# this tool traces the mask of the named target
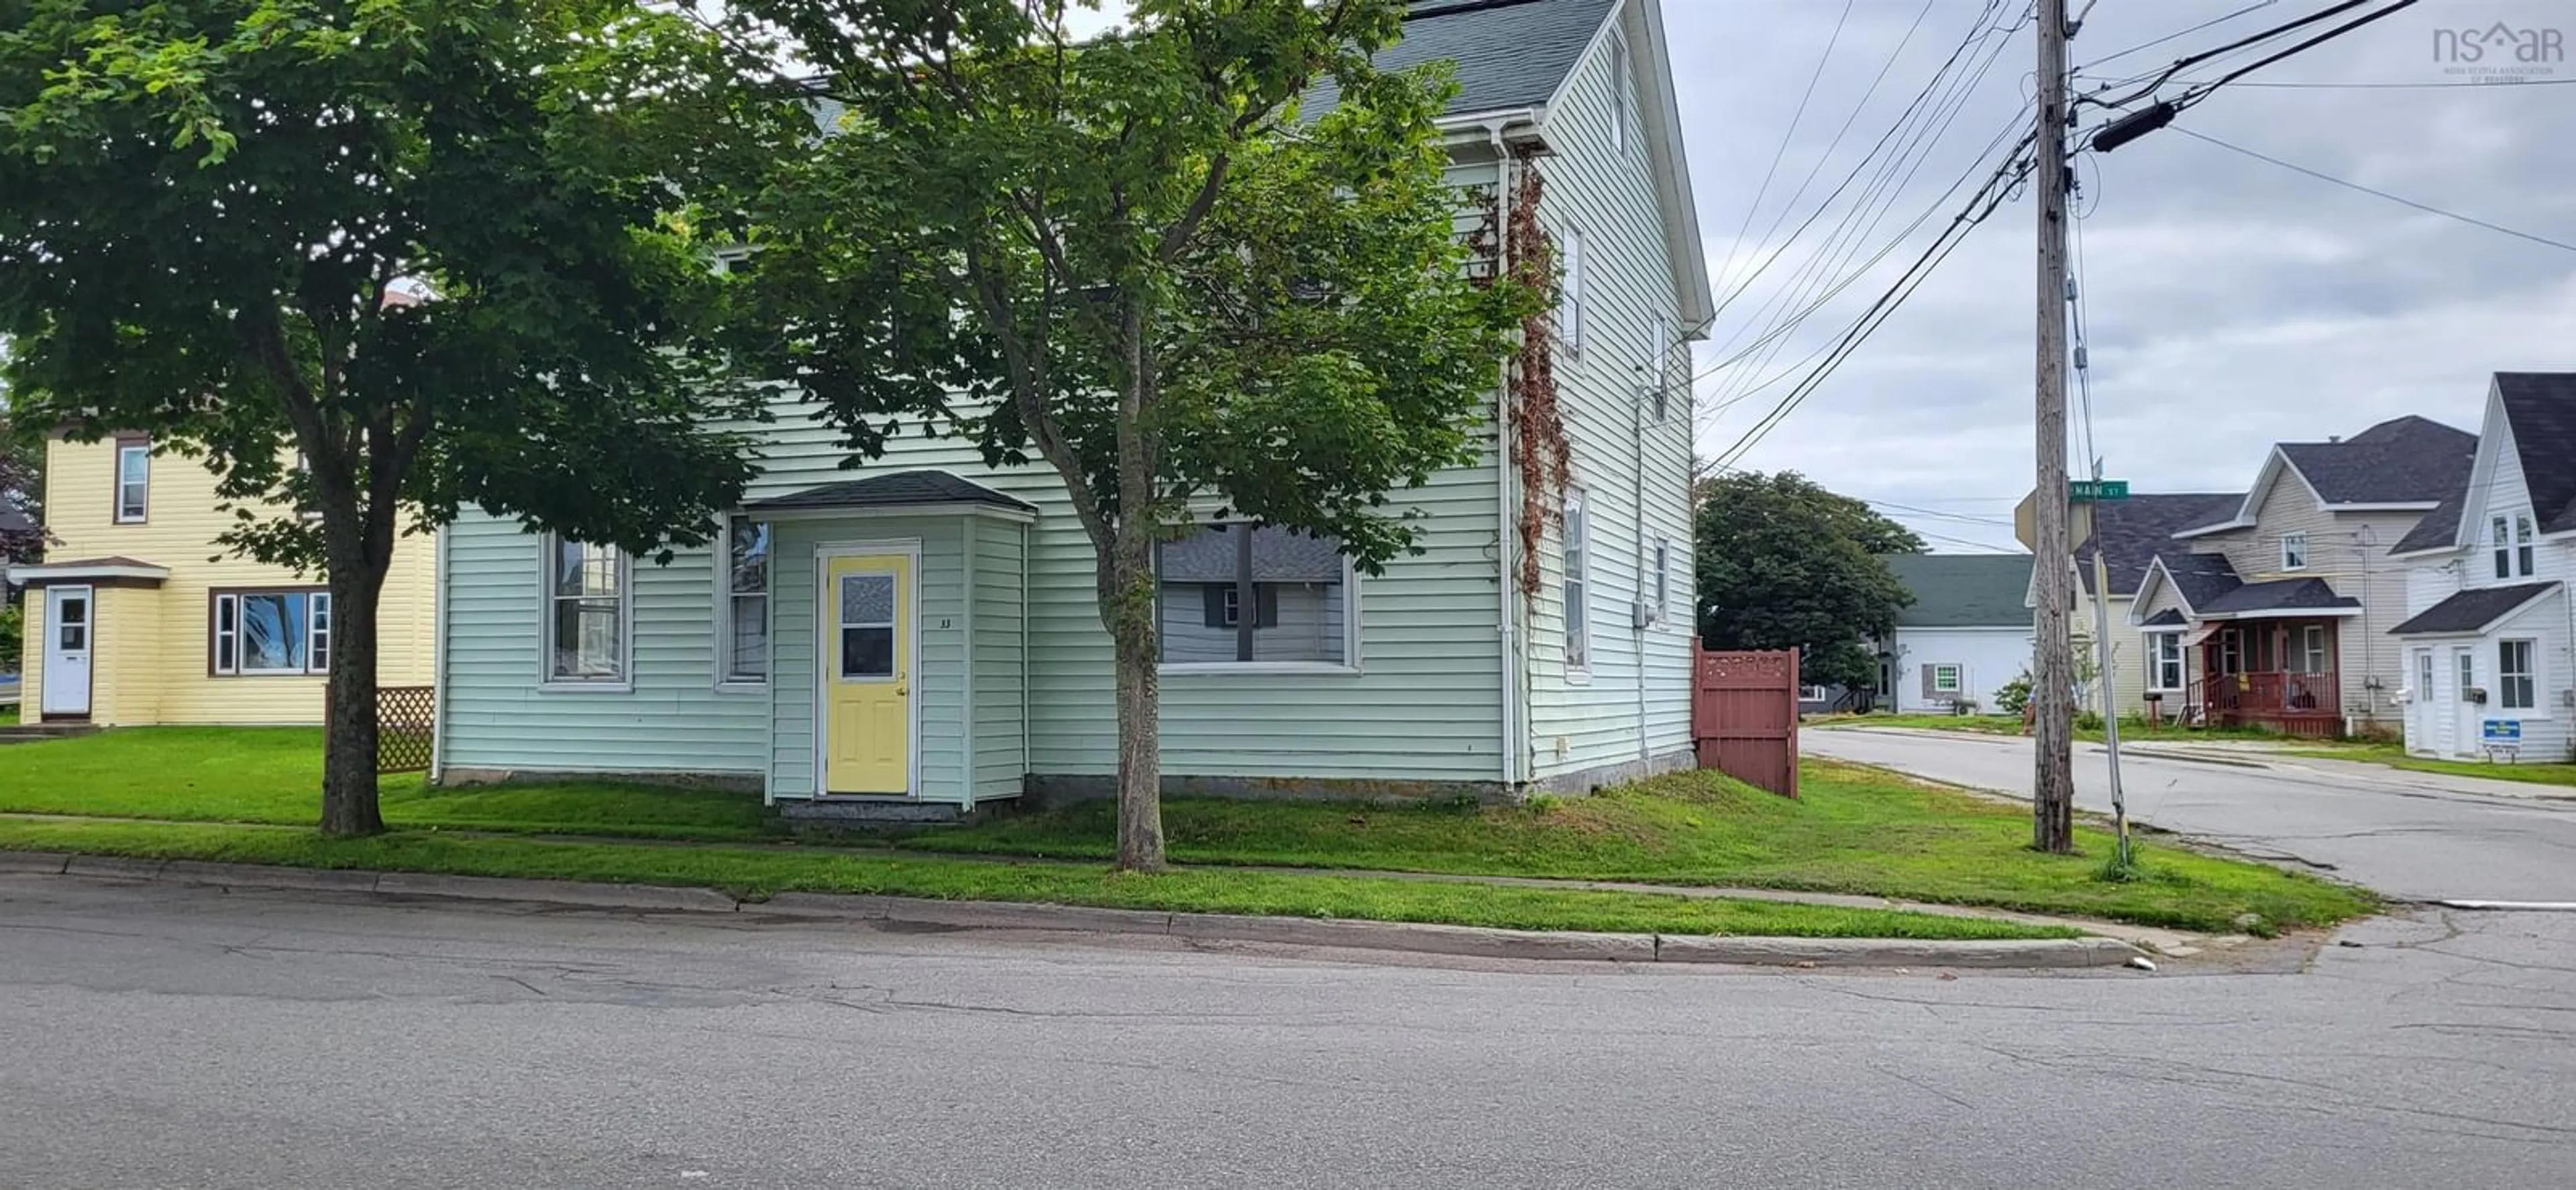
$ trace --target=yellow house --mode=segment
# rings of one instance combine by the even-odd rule
[[[45,564],[12,568],[10,578],[27,589],[22,716],[29,723],[157,724],[316,724],[323,718],[331,616],[328,591],[318,577],[233,556],[214,541],[236,518],[219,507],[215,477],[197,458],[156,448],[145,435],[124,435],[90,444],[57,439],[48,444],[45,503],[47,527],[55,538]],[[388,685],[430,685],[434,674],[434,548],[430,537],[406,535],[399,543],[381,598],[379,680]]]

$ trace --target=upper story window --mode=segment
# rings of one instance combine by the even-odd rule
[[[2281,538],[2281,568],[2286,571],[2302,570],[2308,567],[2308,541],[2305,533],[2288,533]]]
[[[121,524],[145,522],[148,514],[151,454],[148,440],[122,437],[115,443],[115,466],[114,521]]]
[[[547,608],[545,623],[546,681],[557,684],[618,684],[628,679],[629,559],[615,548],[586,544],[549,533],[545,538]]]
[[[1669,322],[1658,318],[1652,329],[1652,340],[1647,379],[1650,389],[1653,421],[1660,425],[1667,421],[1674,380],[1672,329]]]
[[[1563,506],[1563,592],[1565,647],[1565,660],[1568,670],[1589,670],[1588,567],[1588,518],[1585,495],[1579,488],[1568,493]]]
[[[724,604],[722,610],[722,680],[729,683],[765,683],[769,673],[769,638],[770,562],[772,555],[772,527],[766,523],[737,517],[727,521]]]
[[[2495,578],[2531,577],[2535,568],[2535,526],[2529,511],[2495,515],[2491,521],[2492,553]]]
[[[210,636],[210,671],[217,676],[284,676],[328,673],[330,652],[330,594],[322,589],[273,591],[215,591]]]
[[[1669,539],[1659,537],[1655,540],[1651,562],[1652,569],[1653,597],[1651,605],[1651,615],[1659,620],[1668,611],[1670,588],[1670,568],[1671,546]]]
[[[1157,552],[1158,617],[1163,665],[1168,670],[1251,668],[1292,672],[1348,669],[1352,664],[1354,619],[1350,568],[1337,540],[1307,536],[1282,528],[1235,523],[1213,526],[1193,536],[1162,545]]]
[[[1610,46],[1610,77],[1609,82],[1611,94],[1610,140],[1613,151],[1624,153],[1628,148],[1630,112],[1628,56],[1624,43],[1614,39]]]
[[[1559,339],[1569,357],[1579,360],[1583,352],[1585,265],[1583,232],[1578,228],[1567,228],[1562,237],[1563,258],[1557,325]]]

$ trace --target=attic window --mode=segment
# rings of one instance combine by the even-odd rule
[[[2500,514],[2492,517],[2493,561],[2495,578],[2532,577],[2535,568],[2534,523],[2528,511],[2509,515]]]
[[[2308,542],[2305,533],[2289,533],[2281,538],[2281,568],[2286,571],[2305,570],[2308,565]]]
[[[1624,42],[1613,40],[1610,46],[1610,83],[1611,98],[1610,139],[1613,152],[1626,153],[1628,142],[1628,128],[1630,116],[1628,59]]]

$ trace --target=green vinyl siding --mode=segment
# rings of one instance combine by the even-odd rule
[[[972,796],[976,800],[1016,796],[1023,791],[1026,766],[1023,587],[1025,577],[1022,542],[1026,526],[992,519],[968,521],[974,545],[971,623],[973,646],[971,729],[966,742],[972,767]]]
[[[631,690],[551,689],[543,688],[543,538],[509,522],[471,514],[446,528],[448,560],[441,598],[448,601],[440,646],[445,652],[442,747],[445,765],[523,771],[719,772],[753,776],[762,771],[768,704],[762,693],[716,690],[716,572],[705,549],[682,551],[666,566],[635,558],[627,570],[633,593]]]
[[[1656,323],[1676,321],[1679,307],[1646,138],[1633,123],[1623,151],[1610,141],[1612,53],[1606,40],[1593,49],[1547,117],[1548,139],[1559,153],[1538,165],[1547,180],[1540,221],[1560,238],[1569,227],[1582,230],[1585,305],[1581,358],[1559,357],[1554,371],[1567,424],[1575,481],[1587,496],[1589,672],[1570,674],[1566,662],[1561,533],[1550,530],[1541,553],[1545,582],[1531,609],[1527,674],[1532,775],[1545,778],[1687,749],[1694,614],[1690,562],[1689,488],[1692,415],[1688,384],[1675,383],[1661,424],[1653,420],[1649,386]],[[1641,631],[1632,628],[1631,601],[1653,598],[1652,555],[1658,536],[1670,542],[1668,593],[1660,622]],[[1640,111],[1632,80],[1628,112]]]

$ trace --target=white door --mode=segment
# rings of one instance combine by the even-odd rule
[[[2428,648],[2417,648],[2410,653],[2411,685],[2406,724],[2406,745],[2411,752],[2438,752],[2437,721],[2443,703],[2437,696],[2434,652]]]
[[[2454,742],[2450,752],[2464,756],[2478,754],[2482,749],[2483,716],[2484,706],[2470,700],[2468,691],[2478,685],[2475,668],[2476,652],[2474,646],[2453,646],[2452,653],[2456,698],[2453,730]]]
[[[91,661],[94,638],[94,603],[92,587],[54,586],[46,588],[46,633],[40,713],[46,717],[84,717],[91,712]]]

